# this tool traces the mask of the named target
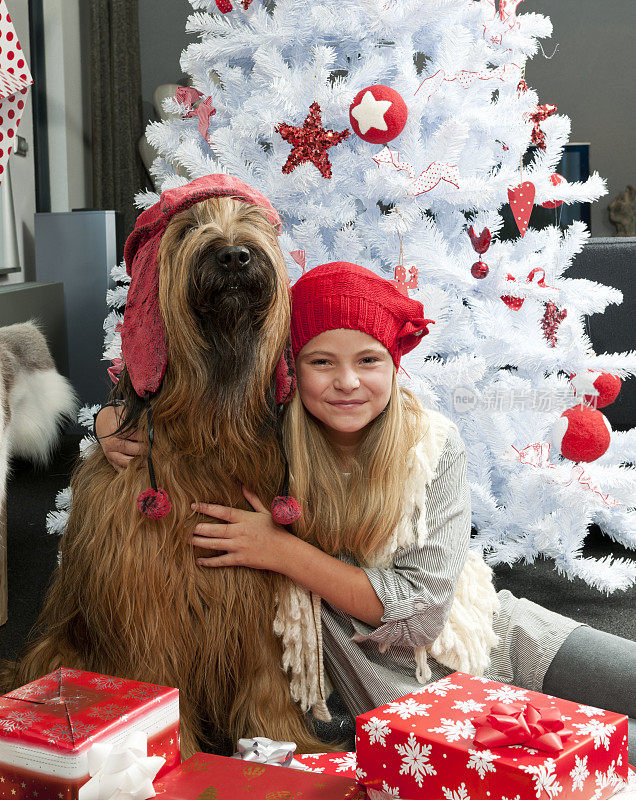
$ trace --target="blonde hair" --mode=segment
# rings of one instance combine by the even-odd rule
[[[296,535],[331,555],[350,553],[363,564],[369,556],[382,548],[398,523],[402,513],[404,485],[407,475],[407,453],[428,431],[430,424],[425,410],[416,396],[407,389],[399,387],[394,368],[390,398],[386,407],[371,423],[352,461],[350,474],[346,478],[339,454],[328,441],[320,424],[305,408],[297,392],[287,408],[283,422],[283,438],[290,465],[290,490],[302,506],[303,514],[293,529]]]

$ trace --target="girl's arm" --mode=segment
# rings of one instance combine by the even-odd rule
[[[365,572],[362,568],[346,563],[291,535],[285,546],[286,551],[284,574],[307,589],[319,595],[324,601],[375,628],[381,625],[385,609]]]

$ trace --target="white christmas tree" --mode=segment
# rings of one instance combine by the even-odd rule
[[[557,569],[608,592],[628,587],[636,578],[636,564],[624,559],[583,559],[581,549],[592,522],[625,547],[636,547],[634,523],[634,431],[612,434],[608,450],[593,463],[577,464],[548,449],[552,430],[563,411],[578,404],[569,377],[574,372],[591,386],[594,370],[626,378],[636,370],[636,352],[596,355],[584,330],[584,318],[622,300],[621,292],[594,282],[563,277],[575,254],[582,249],[589,234],[583,223],[526,229],[533,204],[591,202],[606,192],[603,180],[595,173],[584,183],[571,183],[554,176],[570,131],[570,119],[541,104],[524,79],[526,61],[537,53],[539,39],[551,35],[551,21],[538,14],[516,14],[519,2],[487,0],[239,0],[190,0],[193,10],[186,29],[199,38],[182,53],[181,66],[191,84],[164,102],[169,119],[148,125],[147,138],[159,154],[151,169],[158,192],[212,172],[228,172],[266,193],[284,220],[281,242],[292,281],[309,268],[335,259],[357,262],[401,284],[435,322],[422,344],[403,359],[402,381],[425,401],[455,419],[467,447],[476,547],[482,548],[490,563],[531,561],[540,555],[554,558]],[[126,277],[121,265],[113,273],[121,285],[108,296],[113,310],[106,322],[106,359],[120,359],[120,338],[116,328],[126,296]],[[511,204],[520,231],[513,240],[502,238],[503,211]],[[52,529],[63,528],[67,494],[50,517]],[[155,203],[159,195],[147,191],[137,197],[140,209]]]

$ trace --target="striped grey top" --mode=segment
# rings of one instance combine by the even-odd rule
[[[415,676],[416,665],[412,648],[427,645],[436,639],[448,617],[456,586],[466,558],[471,534],[471,508],[469,487],[466,480],[466,448],[454,425],[450,427],[434,476],[427,490],[425,511],[428,534],[424,545],[398,549],[391,568],[363,568],[385,609],[381,625],[376,629],[322,601],[322,624],[324,665],[328,677],[353,717],[421,688]],[[500,643],[490,651],[491,663],[485,677],[535,691],[541,691],[545,672],[562,643],[579,623],[504,590],[497,592],[501,607],[492,622]],[[438,663],[429,653],[430,681],[435,681],[454,671]],[[342,561],[357,565],[353,557],[341,556]]]
[[[466,481],[466,451],[464,443],[454,426],[450,426],[448,435],[437,465],[435,476],[428,488],[425,513],[428,533],[425,545],[397,549],[391,568],[363,568],[385,609],[381,625],[376,629],[322,601],[322,625],[325,668],[330,679],[352,714],[359,714],[390,701],[420,686],[415,677],[415,663],[413,648],[428,645],[436,639],[448,617],[458,579],[466,557],[471,533],[471,511],[469,487]],[[433,681],[453,672],[429,657]],[[341,560],[358,565],[350,555],[340,555]]]

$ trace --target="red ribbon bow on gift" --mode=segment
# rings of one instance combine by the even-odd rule
[[[493,747],[520,744],[553,753],[561,751],[564,747],[563,741],[573,734],[572,730],[566,729],[559,708],[537,708],[529,704],[511,703],[496,703],[491,706],[490,712],[474,719],[473,724],[476,729],[474,742],[483,746]]]

